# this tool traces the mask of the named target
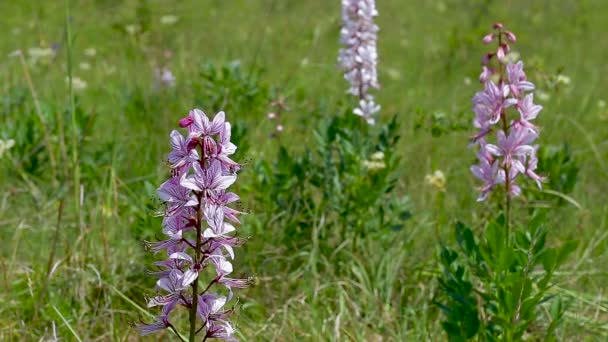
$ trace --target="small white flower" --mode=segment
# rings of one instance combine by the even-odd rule
[[[94,57],[96,54],[96,49],[92,47],[91,47],[84,50],[84,54],[89,57]]]
[[[165,15],[160,18],[160,23],[164,25],[172,25],[178,22],[178,17],[174,15]]]
[[[130,34],[133,35],[137,33],[140,29],[139,25],[135,24],[125,25],[125,31]]]
[[[550,98],[551,97],[550,94],[540,89],[538,89],[535,91],[535,95],[539,100],[544,101],[548,101]]]
[[[83,62],[79,63],[79,65],[80,69],[85,70],[90,70],[91,67],[89,63],[85,62]]]
[[[376,161],[380,161],[384,160],[384,153],[381,151],[377,151],[371,155],[371,160]]]
[[[386,168],[386,164],[382,161],[378,161],[370,160],[372,161],[366,160],[363,161],[363,166],[369,170],[370,171],[378,171],[383,169]]]
[[[565,75],[559,74],[556,78],[556,82],[557,84],[570,85],[571,83],[571,78]]]
[[[161,68],[163,69],[156,68],[155,71],[155,76],[158,83],[159,84],[166,87],[171,87],[175,86],[176,79],[175,78],[172,72],[167,68]]]
[[[10,149],[15,145],[15,141],[13,139],[3,140],[0,139],[0,158],[2,158],[5,152],[6,152]]]
[[[16,49],[18,50],[15,50],[10,53],[9,53],[8,57],[18,57],[22,55],[22,51],[20,49]]]
[[[33,58],[40,58],[49,57],[54,55],[54,51],[50,48],[46,48],[35,47],[28,49],[28,54]]]
[[[87,82],[77,77],[72,77],[72,83],[74,90],[83,90],[87,88]],[[69,82],[69,77],[66,77],[66,82]]]

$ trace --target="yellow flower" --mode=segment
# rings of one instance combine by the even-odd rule
[[[446,190],[446,185],[447,181],[445,176],[442,171],[438,170],[437,170],[432,174],[427,174],[425,177],[425,182],[429,185],[436,189],[438,191],[445,192]]]

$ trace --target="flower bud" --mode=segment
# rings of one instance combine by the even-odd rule
[[[485,35],[482,40],[485,45],[490,44],[494,39],[495,35],[492,33]]]
[[[512,42],[516,42],[516,37],[512,32],[507,30],[508,31],[504,31],[503,33],[508,40]]]
[[[181,128],[185,128],[191,125],[193,121],[192,117],[190,116],[188,116],[179,120],[179,125]]]

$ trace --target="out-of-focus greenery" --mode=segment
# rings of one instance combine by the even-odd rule
[[[197,1],[93,0],[71,2],[72,55],[76,102],[72,117],[67,86],[66,2],[62,1],[0,1],[0,55],[0,140],[15,140],[15,145],[0,154],[0,276],[0,340],[49,340],[55,327],[61,340],[134,340],[139,337],[127,322],[148,319],[145,296],[153,294],[154,279],[144,276],[155,257],[145,254],[140,241],[160,235],[159,203],[154,190],[169,175],[163,160],[169,150],[168,135],[190,108],[197,107],[209,113],[225,109],[239,149],[234,157],[245,164],[234,189],[242,196],[241,209],[248,212],[238,232],[249,241],[237,250],[236,275],[256,275],[256,286],[239,292],[234,320],[242,341],[280,340],[433,341],[445,339],[440,308],[434,303],[439,291],[437,257],[440,245],[454,245],[453,226],[461,220],[474,230],[482,230],[491,206],[476,202],[475,183],[468,170],[475,157],[468,144],[472,116],[470,98],[479,88],[480,58],[486,50],[480,40],[494,21],[502,21],[519,36],[514,48],[524,61],[529,79],[538,86],[537,98],[544,107],[536,123],[541,126],[539,167],[549,179],[543,192],[528,184],[514,205],[516,218],[546,207],[547,247],[553,247],[573,238],[580,242],[573,258],[553,274],[552,294],[559,294],[567,310],[555,338],[603,341],[608,338],[608,302],[604,296],[608,257],[608,98],[604,46],[608,46],[608,3],[602,0],[558,1],[378,1],[379,65],[381,124],[367,132],[347,110],[356,104],[345,92],[347,86],[336,66],[341,1],[221,0]],[[172,70],[176,85],[166,87],[154,77],[156,68]],[[379,150],[384,152],[385,169],[375,172],[365,166]],[[424,178],[440,169],[445,176],[445,187],[429,186]],[[274,120],[266,117],[278,99],[290,107]],[[549,306],[540,329],[550,327],[552,310]],[[148,338],[172,339],[168,333]],[[76,171],[82,184],[73,184]],[[79,168],[73,167],[75,149]]]

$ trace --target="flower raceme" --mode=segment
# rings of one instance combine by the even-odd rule
[[[344,77],[350,84],[349,93],[359,98],[359,107],[354,110],[354,114],[362,117],[370,125],[375,124],[375,115],[380,110],[380,106],[376,104],[373,97],[369,92],[370,88],[379,88],[377,77],[377,50],[376,46],[378,26],[374,24],[373,17],[378,15],[375,4],[375,0],[342,0],[342,18],[343,24],[340,41],[344,46],[339,53],[338,62],[345,73]]]
[[[226,122],[224,112],[218,112],[212,121],[201,110],[193,109],[187,117],[180,120],[180,127],[189,129],[186,137],[174,130],[170,133],[171,150],[168,159],[172,177],[159,186],[158,195],[165,204],[164,216],[162,226],[166,240],[147,243],[149,250],[155,253],[165,252],[168,259],[154,263],[160,270],[149,273],[158,278],[157,287],[161,294],[150,299],[147,307],[162,306],[161,313],[152,324],[141,323],[137,326],[141,334],[145,335],[167,328],[175,329],[170,320],[170,315],[176,307],[185,307],[191,314],[191,340],[198,334],[204,334],[204,338],[214,338],[234,341],[234,330],[227,318],[233,310],[223,308],[233,295],[232,288],[246,288],[250,283],[250,279],[229,278],[233,270],[234,248],[242,244],[243,240],[234,235],[236,228],[232,223],[240,223],[238,216],[242,213],[228,205],[239,200],[239,196],[227,190],[237,179],[236,173],[241,167],[229,157],[236,151],[236,146],[230,142],[231,123]],[[198,285],[204,270],[209,267],[215,271],[200,292]],[[227,296],[209,292],[214,284],[223,285],[227,290]]]
[[[479,145],[478,157],[479,163],[470,168],[474,176],[483,182],[478,200],[483,201],[499,185],[503,185],[511,197],[521,195],[521,189],[516,183],[518,176],[522,175],[534,180],[540,188],[543,180],[535,171],[538,161],[536,154],[539,145],[533,145],[539,134],[538,128],[529,121],[535,120],[543,106],[534,104],[534,84],[528,81],[521,61],[514,63],[507,62],[506,56],[510,50],[510,44],[516,41],[516,36],[511,32],[503,29],[503,25],[498,23],[494,25],[494,32],[484,36],[483,41],[487,45],[497,40],[498,45],[497,50],[486,54],[482,60],[483,68],[479,78],[485,89],[475,94],[472,100],[474,115],[473,126],[478,129],[473,138],[473,143]],[[496,143],[492,144],[487,140],[491,133],[496,134]]]

